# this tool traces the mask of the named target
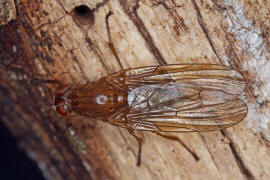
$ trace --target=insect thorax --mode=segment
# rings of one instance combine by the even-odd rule
[[[84,115],[94,117],[102,117],[107,116],[123,106],[127,106],[127,92],[114,88],[112,88],[107,84],[103,82],[97,82],[97,83],[87,86],[83,86],[72,90],[73,97],[72,100],[72,110],[82,115]]]

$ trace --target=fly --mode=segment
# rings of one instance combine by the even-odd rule
[[[147,131],[153,132],[163,137],[178,141],[185,147],[196,160],[200,158],[180,139],[176,136],[171,135],[166,133],[173,132],[198,132],[218,130],[232,126],[244,119],[248,111],[247,105],[238,97],[244,91],[246,84],[244,77],[240,72],[222,65],[212,64],[181,64],[153,66],[129,69],[124,69],[113,45],[110,34],[108,18],[113,13],[109,12],[106,17],[106,25],[109,41],[108,45],[114,55],[122,70],[108,75],[88,84],[79,86],[71,86],[65,85],[58,89],[55,96],[54,105],[58,113],[64,116],[72,114],[99,119],[110,124],[127,129],[130,134],[136,139],[139,144],[139,149],[137,163],[138,166],[140,163],[142,139],[135,134],[134,130]]]
[[[163,136],[168,136],[161,133],[168,132],[195,132],[219,130],[232,126],[244,119],[248,111],[247,106],[238,96],[244,91],[246,85],[245,80],[241,73],[222,65],[210,64],[179,64],[173,65],[153,66],[122,70],[103,77],[97,81],[80,86],[63,86],[56,92],[54,104],[58,113],[65,116],[71,114],[75,114],[87,117],[95,118],[119,127],[126,128],[136,139],[139,143],[139,148],[138,165],[140,162],[140,156],[142,139],[135,135],[134,130],[151,131]],[[199,158],[181,142],[196,159]]]

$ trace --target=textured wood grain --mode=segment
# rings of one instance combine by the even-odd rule
[[[3,25],[8,23],[12,20],[16,19],[16,13],[15,4],[13,0],[0,0],[0,25]]]
[[[22,148],[39,163],[41,169],[48,179],[183,179],[270,179],[269,118],[269,95],[266,90],[270,72],[265,68],[269,66],[269,6],[263,1],[204,1],[192,0],[186,1],[170,0],[166,1],[136,0],[102,0],[82,1],[78,0],[68,1],[22,1],[16,5],[18,15],[16,21],[2,27],[0,32],[1,66],[0,90],[1,119],[19,141]],[[123,67],[130,68],[154,65],[185,63],[214,63],[225,65],[243,72],[248,83],[245,100],[249,107],[249,113],[246,119],[233,127],[221,131],[201,133],[175,133],[201,158],[197,162],[180,143],[168,140],[149,132],[139,132],[144,138],[141,167],[136,167],[137,144],[133,137],[125,130],[95,120],[75,117],[64,118],[59,116],[51,109],[52,97],[58,85],[43,83],[32,79],[52,80],[56,79],[63,84],[81,84],[95,80],[105,75],[121,69],[108,44],[109,40],[106,27],[106,16],[111,10],[112,14],[108,19],[111,38]],[[90,11],[73,10],[80,5],[88,6]],[[87,12],[88,16],[77,18]]]

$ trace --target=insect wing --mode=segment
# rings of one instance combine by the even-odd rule
[[[148,110],[140,112],[131,110],[127,117],[132,125],[133,125],[133,129],[141,130],[162,131],[182,131],[180,132],[189,131],[208,131],[220,129],[232,126],[233,125],[244,119],[247,113],[247,107],[245,103],[239,99],[227,99],[226,101],[220,100],[214,103],[204,99],[199,99],[202,97],[198,97],[193,99],[188,98],[184,101],[182,103],[178,103],[179,108],[174,104],[173,108],[169,109],[167,106],[165,110],[163,106],[161,106],[152,110]],[[212,96],[215,93],[222,93],[220,92],[211,92]],[[209,92],[204,92],[201,94],[207,93],[211,93]],[[217,95],[220,96],[221,94]]]
[[[208,65],[197,64],[193,65],[173,65],[154,67],[150,67],[126,70],[122,71],[125,75],[126,80],[124,84],[129,87],[130,91],[128,96],[129,112],[125,117],[128,121],[124,121],[122,116],[114,116],[114,120],[112,120],[112,124],[123,127],[131,127],[137,130],[164,131],[210,131],[225,128],[233,125],[244,119],[247,113],[247,107],[245,103],[236,96],[245,89],[245,83],[244,79],[240,73],[236,71],[220,65]]]
[[[242,93],[245,87],[245,81],[242,75],[238,72],[227,67],[222,65],[208,64],[178,64],[176,65],[156,66],[124,70],[111,75],[112,81],[117,82],[123,77],[125,77],[125,86],[128,86],[130,90],[143,85],[156,84],[162,84],[170,82],[183,82],[195,84],[202,88],[207,88],[225,91],[225,92],[233,94],[238,94]]]

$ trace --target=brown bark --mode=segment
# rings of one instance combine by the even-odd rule
[[[18,141],[20,146],[38,163],[46,179],[230,179],[270,179],[269,120],[269,98],[266,78],[270,73],[266,69],[269,65],[269,3],[258,1],[251,2],[246,0],[234,2],[212,1],[207,2],[195,0],[185,1],[154,1],[120,0],[64,1],[60,0],[48,2],[42,1],[22,1],[16,3],[17,18],[6,25],[0,27],[0,108],[1,119]],[[57,80],[63,84],[81,84],[91,81],[121,69],[108,44],[108,37],[105,19],[110,10],[113,14],[108,18],[110,35],[116,51],[124,68],[130,68],[154,65],[185,63],[217,63],[229,66],[243,72],[248,82],[245,100],[249,107],[249,113],[246,119],[233,127],[220,131],[204,133],[176,133],[199,157],[198,162],[177,142],[168,140],[149,132],[140,132],[144,139],[144,145],[142,151],[142,163],[140,167],[136,167],[137,144],[133,137],[125,130],[91,119],[74,117],[64,118],[52,110],[53,93],[59,85],[52,83],[44,83],[45,80]],[[80,4],[90,8],[85,10]]]
[[[15,4],[13,0],[0,0],[0,25],[2,25],[6,24],[12,20],[16,19],[16,13]]]

